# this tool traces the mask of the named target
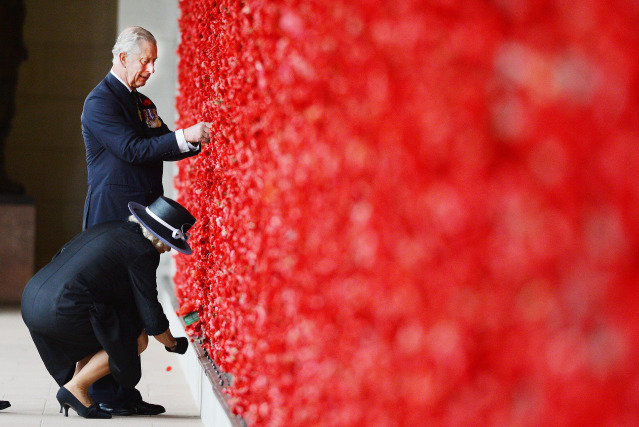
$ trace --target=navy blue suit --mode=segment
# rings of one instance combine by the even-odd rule
[[[163,161],[176,161],[198,154],[200,150],[180,153],[175,135],[158,116],[155,105],[144,95],[132,93],[112,74],[108,73],[106,77],[93,89],[86,99],[81,119],[83,136],[85,141],[88,172],[88,191],[84,211],[83,229],[105,221],[126,219],[129,215],[128,202],[133,201],[147,206],[163,194],[162,179]]]

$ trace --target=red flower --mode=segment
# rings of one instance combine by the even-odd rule
[[[176,314],[182,317],[187,315],[188,314],[197,310],[197,308],[194,302],[190,301],[186,301],[181,304]]]
[[[177,256],[176,292],[182,316],[197,310],[199,321],[186,327],[221,369],[233,375],[229,404],[253,426],[484,425],[619,425],[639,419],[639,366],[633,359],[639,348],[636,285],[639,281],[639,187],[634,176],[639,168],[639,98],[636,93],[639,64],[638,10],[632,3],[615,0],[512,2],[269,1],[181,0],[178,107],[181,127],[202,121],[213,122],[213,141],[197,156],[181,161],[176,184],[181,200],[198,219],[192,230],[193,257]]]

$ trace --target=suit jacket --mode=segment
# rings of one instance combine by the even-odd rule
[[[198,154],[200,150],[180,153],[175,135],[158,116],[155,105],[146,96],[139,94],[139,100],[113,74],[109,74],[92,90],[85,101],[81,119],[83,137],[85,142],[88,171],[88,191],[84,211],[83,229],[105,221],[128,218],[128,202],[134,201],[146,206],[163,194],[162,179],[163,161],[176,161]]]
[[[170,326],[157,297],[156,276],[160,255],[150,241],[143,236],[139,224],[125,221],[112,221],[97,225],[82,232],[63,247],[46,266],[41,269],[27,284],[22,296],[22,315],[48,371],[61,386],[74,374],[75,362],[103,347],[109,355],[109,362],[112,373],[121,385],[134,388],[141,376],[139,357],[137,353],[137,338],[144,327],[148,335],[158,335]]]

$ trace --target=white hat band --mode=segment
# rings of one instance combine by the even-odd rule
[[[186,242],[189,236],[188,233],[186,234],[181,230],[173,227],[169,224],[156,215],[147,207],[145,209],[146,213],[150,215],[153,219],[171,231],[172,231],[172,238],[182,240],[180,241]]]

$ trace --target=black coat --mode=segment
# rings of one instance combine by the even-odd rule
[[[128,202],[133,201],[147,206],[163,194],[162,179],[163,161],[176,161],[198,154],[200,150],[180,153],[176,137],[159,117],[155,105],[146,96],[139,94],[140,99],[137,103],[135,97],[113,74],[110,73],[92,90],[85,101],[81,119],[83,136],[85,140],[89,187],[84,210],[83,230],[96,224],[112,220],[124,220],[129,216]]]
[[[104,348],[108,354],[111,372],[119,383],[126,387],[135,387],[141,376],[140,364],[137,352],[137,338],[144,328],[148,335],[157,335],[167,330],[169,323],[157,298],[156,273],[160,258],[159,253],[149,240],[144,237],[138,224],[122,221],[113,221],[97,225],[77,235],[56,254],[50,263],[40,270],[27,284],[22,297],[22,317],[30,332],[46,368],[59,385],[66,384],[73,374],[76,362],[94,352]]]

